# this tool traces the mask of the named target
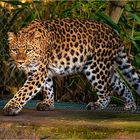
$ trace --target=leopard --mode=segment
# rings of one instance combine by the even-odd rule
[[[128,81],[134,88],[140,96],[140,78],[138,73],[135,67],[131,64],[131,60],[128,54],[125,49],[125,46],[118,32],[108,25],[102,22],[94,20],[88,19],[57,18],[59,19],[50,19],[42,21],[37,19],[33,20],[26,26],[16,32],[7,32],[8,39],[9,53],[14,62],[18,69],[24,70],[27,76],[27,78],[23,86],[4,107],[4,114],[7,115],[13,116],[18,114],[28,101],[32,99],[35,95],[41,91],[43,92],[43,100],[38,103],[36,107],[38,111],[47,111],[55,109],[54,102],[54,83],[53,79],[57,76],[67,76],[72,74],[81,73],[85,75],[89,82],[96,91],[98,98],[96,102],[89,102],[86,107],[87,109],[92,110],[100,110],[104,109],[109,105],[111,98],[112,94],[115,93],[124,101],[125,110],[134,112],[136,109],[136,105],[135,100],[130,89],[124,82],[121,77],[117,74],[116,67],[119,69]]]

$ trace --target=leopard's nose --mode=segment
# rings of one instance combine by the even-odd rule
[[[19,65],[19,66],[23,64],[25,62],[23,61],[17,61],[17,65]]]

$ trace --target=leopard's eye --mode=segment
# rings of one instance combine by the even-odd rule
[[[33,49],[28,48],[27,50],[26,48],[26,52],[27,54],[33,51],[31,50]]]
[[[14,48],[10,50],[12,51],[10,52],[17,53],[17,49],[15,48]]]

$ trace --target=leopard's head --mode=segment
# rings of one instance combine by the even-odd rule
[[[10,56],[14,59],[15,63],[19,69],[25,69],[23,70],[33,69],[38,65],[44,54],[44,45],[47,40],[47,38],[45,38],[45,30],[41,23],[38,21],[32,21],[29,25],[21,30],[16,34],[15,34],[12,32],[8,32],[9,50]],[[45,43],[44,41],[45,39]]]

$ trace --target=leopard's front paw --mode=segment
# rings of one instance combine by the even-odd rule
[[[18,107],[11,105],[6,105],[4,108],[4,114],[10,116],[14,116],[18,114],[21,109],[18,108]]]
[[[88,102],[88,105],[86,107],[87,110],[101,110],[102,109],[100,105],[97,103],[90,102],[89,104]]]
[[[41,102],[39,103],[38,103],[37,107],[36,107],[38,111],[51,111],[55,109],[54,105],[53,104],[49,105],[45,103]]]

